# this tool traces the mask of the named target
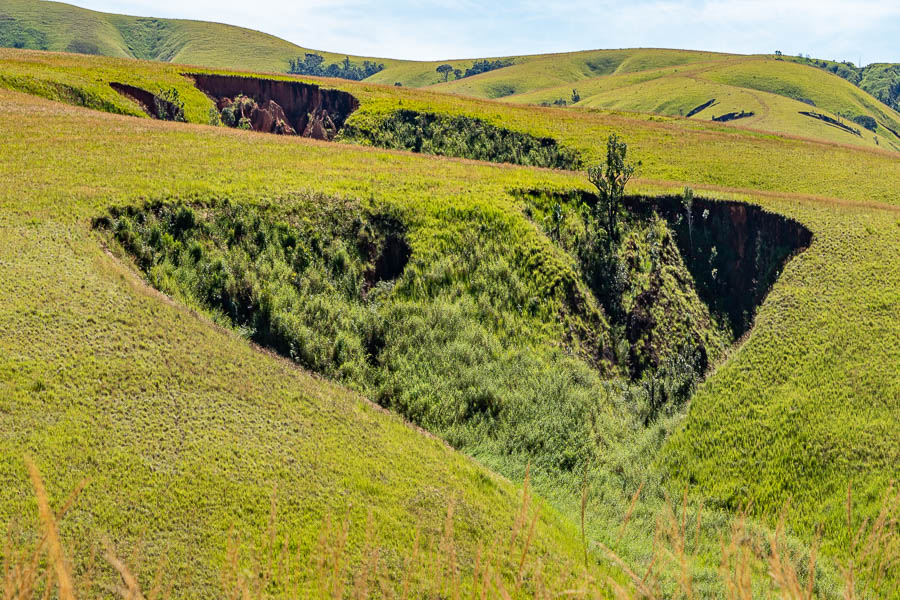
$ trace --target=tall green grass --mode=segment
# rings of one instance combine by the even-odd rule
[[[532,545],[541,507],[533,502],[526,473],[520,505],[509,518],[511,525],[494,539],[482,538],[472,562],[460,560],[454,530],[455,504],[448,502],[444,521],[431,538],[417,526],[413,542],[395,570],[390,567],[378,538],[378,525],[370,512],[364,528],[354,527],[349,516],[323,519],[315,546],[308,552],[294,548],[280,530],[278,494],[273,492],[267,526],[258,539],[247,543],[232,536],[221,568],[219,596],[233,599],[320,598],[363,600],[367,598],[532,598],[540,600],[558,597],[646,600],[671,597],[660,585],[670,578],[679,597],[696,597],[692,555],[697,551],[704,523],[703,510],[689,511],[686,493],[682,502],[669,501],[658,516],[652,557],[646,570],[634,568],[602,542],[585,549],[585,565],[572,567],[573,575],[563,579],[555,575]],[[59,527],[87,483],[81,483],[55,511],[38,468],[26,458],[42,527],[36,542],[19,545],[9,533],[0,560],[2,600],[27,600],[57,596],[62,600],[111,596],[129,600],[164,600],[172,597],[165,564],[142,568],[140,555],[132,555],[130,566],[109,542],[94,551],[88,571],[74,573]],[[784,543],[783,519],[772,534],[762,534],[751,527],[744,512],[733,518],[729,534],[724,536],[718,573],[726,599],[741,600],[754,599],[809,600],[822,596],[815,576],[818,558],[816,540],[804,564]],[[860,523],[855,531],[854,552],[842,570],[842,599],[866,598],[870,593],[889,598],[891,589],[883,587],[885,574],[900,562],[900,496],[893,488],[887,491],[877,520]],[[854,524],[852,492],[848,489],[847,510],[848,527]],[[620,537],[629,527],[630,511],[621,524]],[[597,569],[597,555],[606,566]],[[156,573],[149,577],[136,568]],[[357,544],[359,552],[349,552]]]

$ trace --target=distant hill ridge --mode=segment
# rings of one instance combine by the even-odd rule
[[[486,61],[479,58],[427,62],[354,56],[308,49],[261,32],[221,23],[128,16],[97,12],[62,3],[39,0],[0,0],[0,46],[153,60],[227,69],[334,76],[349,71],[371,83],[433,88],[446,93],[520,103],[645,112],[707,120],[726,120],[736,126],[830,141],[900,150],[900,113],[896,112],[900,95],[900,65],[882,64],[861,69],[849,64],[794,57],[752,56],[683,50],[649,49],[594,50],[557,54],[500,57],[490,62],[492,69],[475,68]],[[312,71],[295,68],[307,64],[310,58],[318,67]]]
[[[0,0],[0,46],[40,50],[59,51],[185,63],[214,67],[239,67],[244,69],[282,72],[287,70],[289,60],[310,51],[285,40],[258,31],[212,22],[136,17],[98,12],[62,3],[31,0]],[[321,53],[330,61],[342,59],[344,55]]]

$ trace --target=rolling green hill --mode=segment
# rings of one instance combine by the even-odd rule
[[[497,98],[510,102],[537,104],[564,103],[580,107],[649,112],[707,120],[732,115],[732,125],[844,143],[900,149],[900,114],[870,97],[855,86],[827,72],[790,62],[764,57],[741,57],[678,53],[671,51],[635,51],[632,60],[623,60],[622,53],[611,51],[604,54],[616,69],[598,76],[585,76],[581,71],[560,69],[556,57],[519,65],[438,85],[434,89],[467,95]],[[874,126],[869,130],[858,122],[863,116],[872,118]],[[635,71],[633,59],[638,57],[648,59]],[[579,57],[579,65],[588,64],[590,53]],[[577,102],[573,102],[573,93],[578,93]]]
[[[891,65],[878,65],[862,70],[823,61],[690,51],[653,49],[626,49],[505,57],[498,59],[508,66],[470,77],[444,79],[435,69],[445,63],[463,73],[476,59],[423,62],[350,56],[351,61],[375,60],[386,68],[367,79],[372,83],[434,88],[443,92],[520,103],[542,104],[563,103],[579,107],[648,112],[706,120],[730,118],[735,126],[837,142],[900,151],[900,115],[892,108],[898,79]],[[343,60],[344,54],[309,50],[267,34],[233,26],[206,22],[133,17],[96,12],[61,3],[26,0],[4,0],[0,5],[0,46],[137,58],[220,68],[286,73],[291,60],[315,51],[329,64]]]
[[[207,71],[173,64],[7,49],[0,52],[0,119],[3,129],[0,203],[2,297],[0,455],[2,521],[35,513],[21,455],[34,455],[57,502],[85,475],[93,479],[63,527],[78,569],[86,569],[91,543],[104,533],[126,551],[141,545],[150,564],[168,552],[179,597],[216,593],[230,525],[246,540],[264,536],[273,487],[282,508],[278,541],[303,554],[315,547],[324,516],[351,509],[355,524],[351,562],[362,561],[365,514],[373,511],[376,545],[396,579],[421,521],[434,541],[449,500],[455,500],[460,572],[471,577],[479,546],[510,530],[517,492],[496,473],[521,482],[528,464],[543,508],[534,544],[551,580],[565,581],[578,572],[580,504],[586,480],[586,538],[609,545],[642,572],[655,562],[657,517],[689,485],[689,513],[706,508],[689,557],[702,596],[721,597],[717,566],[736,511],[751,502],[758,543],[767,543],[782,505],[790,499],[791,554],[802,562],[821,523],[825,557],[813,577],[819,597],[839,597],[837,565],[856,555],[850,531],[879,513],[881,496],[897,472],[898,273],[900,164],[894,152],[680,117],[521,105],[333,79],[316,83],[358,99],[335,143],[210,127],[215,103],[182,74]],[[582,173],[427,156],[423,152],[468,157],[489,139],[551,140],[588,162],[600,159],[609,133],[621,134],[643,169],[633,188],[636,215],[618,248],[630,283],[616,297],[632,320],[657,323],[631,340],[577,246],[586,229],[576,202],[588,188]],[[701,304],[699,284],[763,261],[791,222],[811,233],[811,244],[786,264],[757,310],[754,327],[721,354],[716,348],[742,333],[709,327],[713,304]],[[702,341],[711,365],[689,403],[675,395],[654,409],[657,386],[670,387],[681,363],[669,344],[681,336]],[[673,246],[685,221],[642,220],[641,209],[676,201],[685,184],[697,190],[695,254]],[[178,90],[187,123],[151,121],[140,104],[110,87],[114,81],[153,91]],[[397,276],[379,277],[375,250],[400,235],[410,251]],[[471,128],[472,135],[441,146],[417,118]],[[362,395],[445,440],[451,449],[365,402]],[[752,259],[726,249],[726,239],[756,239]],[[660,562],[660,585],[671,592],[679,567]],[[734,72],[714,61],[708,81],[733,80]],[[661,360],[644,377],[633,373],[658,353]],[[856,493],[849,527],[845,504],[849,484]],[[591,552],[595,577],[612,568]],[[891,571],[876,592],[890,590],[898,575]]]
[[[862,67],[858,67],[848,62],[839,62],[791,56],[783,58],[802,64],[810,65],[830,72],[856,85],[895,110],[900,110],[900,65],[889,63],[875,63]]]
[[[288,61],[311,51],[276,37],[257,31],[212,22],[134,17],[92,11],[67,4],[42,0],[3,0],[0,4],[0,46],[121,57],[262,71],[285,72],[288,68]],[[321,52],[330,62],[343,59],[344,55]]]

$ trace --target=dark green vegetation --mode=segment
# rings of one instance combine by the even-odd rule
[[[137,102],[149,116],[162,120],[182,122],[186,122],[184,111],[184,103],[180,98],[180,92],[174,87],[157,94],[153,94],[135,86],[111,81],[109,86],[124,96]]]
[[[508,59],[501,59],[491,60],[485,59],[483,60],[476,60],[472,65],[463,71],[460,69],[454,69],[452,65],[446,64],[439,65],[436,70],[439,73],[444,77],[444,81],[447,81],[449,74],[453,73],[456,79],[461,79],[465,77],[470,77],[509,66],[514,63]]]
[[[484,59],[474,61],[473,65],[464,71],[462,77],[470,77],[509,66],[514,63],[508,59],[498,59],[494,60]]]
[[[116,114],[129,114],[129,111],[116,103],[92,91],[86,90],[82,87],[55,81],[37,80],[27,77],[22,77],[12,74],[0,73],[0,84],[4,87],[19,90],[25,93],[62,102],[73,105]]]
[[[385,68],[383,63],[379,64],[373,61],[366,60],[359,64],[353,63],[348,56],[339,63],[334,63],[324,66],[325,58],[319,54],[311,53],[306,53],[305,57],[290,60],[288,73],[292,74],[339,78],[357,81],[365,79],[381,71]]]
[[[784,265],[792,256],[808,247],[812,239],[811,233],[798,222],[740,203],[718,202],[682,195],[651,198],[629,197],[623,199],[630,223],[665,221],[672,239],[665,242],[676,244],[693,285],[711,314],[714,330],[732,341],[744,335],[752,325],[756,309],[779,276]],[[602,267],[600,273],[587,275],[596,291],[616,280],[616,272],[623,268],[619,265],[593,265],[592,261],[603,254],[594,250],[593,244],[609,244],[608,239],[589,234],[591,215],[585,208],[599,202],[593,194],[579,192],[559,195],[526,194],[539,222],[550,237],[559,240],[581,263],[583,273]],[[603,302],[608,313],[622,313],[612,305],[613,299]],[[564,223],[572,227],[573,217],[578,227],[566,230]]]
[[[553,138],[538,138],[532,135],[497,126],[476,117],[451,115],[402,109],[375,119],[370,119],[349,124],[341,133],[341,140],[374,145],[383,148],[408,150],[422,153],[541,167],[568,169],[579,168],[582,162],[578,152],[561,145]]]
[[[38,49],[45,49],[48,47],[47,42],[47,37],[44,32],[19,22],[10,15],[0,15],[0,46],[19,49],[25,48]],[[92,52],[96,54],[100,52]]]
[[[190,306],[197,306],[240,334],[363,393],[502,471],[518,471],[528,464],[543,487],[567,489],[589,472],[607,499],[627,504],[629,493],[648,476],[636,458],[660,444],[652,432],[665,428],[694,390],[711,357],[720,356],[730,338],[697,296],[672,231],[659,216],[623,218],[615,244],[596,244],[581,236],[590,230],[590,219],[582,220],[581,205],[567,201],[555,248],[527,249],[512,243],[520,225],[498,214],[457,212],[440,219],[452,228],[435,231],[407,226],[401,213],[323,197],[292,198],[290,212],[273,205],[205,204],[194,208],[176,203],[116,209],[95,223],[126,248],[151,284]],[[597,263],[617,265],[620,287],[595,289]],[[545,222],[543,207],[558,197],[537,192],[526,197],[532,219]],[[644,492],[654,503],[663,500],[656,482]],[[547,342],[565,341],[563,348]]]
[[[877,122],[874,118],[867,115],[859,115],[854,117],[853,116],[853,121],[871,131],[877,131],[878,126]]]
[[[861,68],[847,61],[839,62],[797,57],[790,57],[794,61],[814,66],[832,73],[852,83],[895,110],[900,110],[900,64],[886,63],[874,63]]]
[[[389,214],[367,214],[358,207],[323,198],[309,201],[309,209],[286,216],[286,221],[273,220],[272,211],[226,205],[195,211],[185,206],[156,205],[119,211],[101,222],[132,255],[151,283],[163,292],[214,312],[255,342],[270,348],[312,370],[339,379],[363,382],[385,341],[378,310],[410,256],[401,222]]]
[[[439,256],[411,256],[402,224],[395,215],[373,214],[326,199],[314,199],[300,212],[276,217],[277,213],[230,206],[195,211],[185,206],[153,206],[117,212],[102,222],[133,255],[151,283],[168,293],[223,316],[247,336],[316,371],[341,380],[468,451],[491,444],[500,456],[521,455],[548,474],[558,469],[570,471],[583,464],[592,445],[581,428],[590,403],[563,408],[580,384],[569,384],[567,372],[580,367],[559,352],[517,347],[515,340],[552,324],[554,297],[579,293],[576,281],[548,282],[546,289],[527,289],[528,258],[504,242],[510,225],[487,219],[478,229],[480,235],[455,251],[450,241],[466,235],[464,228],[443,242]],[[594,318],[594,339],[581,341],[589,352],[598,339],[605,348],[602,318],[583,309],[567,319],[574,324]],[[553,443],[539,436],[542,415],[567,415]],[[560,388],[548,397],[547,386]]]

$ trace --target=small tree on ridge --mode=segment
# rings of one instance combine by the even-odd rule
[[[445,83],[447,81],[450,73],[453,72],[453,67],[448,64],[442,64],[436,68],[436,71],[442,75]]]
[[[627,144],[614,133],[609,136],[605,161],[589,167],[587,172],[589,181],[598,189],[598,200],[592,208],[595,218],[604,223],[609,239],[614,240],[618,238],[618,221],[623,209],[625,187],[635,172],[640,163],[634,164],[626,162],[627,152]]]

